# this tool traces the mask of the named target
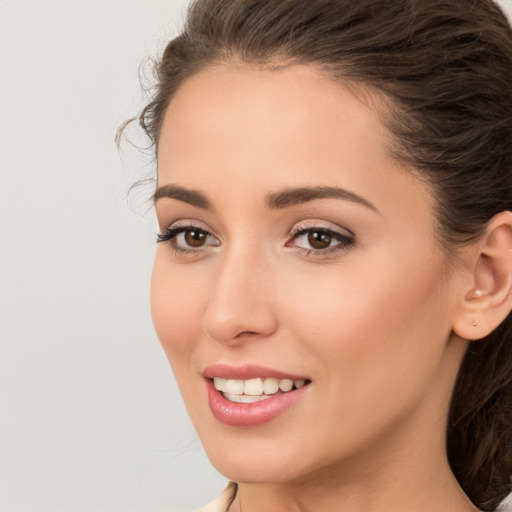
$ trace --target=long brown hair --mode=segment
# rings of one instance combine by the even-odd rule
[[[501,211],[512,210],[512,33],[505,15],[492,0],[197,0],[191,4],[183,32],[169,42],[157,66],[155,94],[138,119],[153,144],[157,146],[164,113],[175,92],[188,77],[215,63],[233,59],[264,66],[275,64],[311,64],[343,83],[380,91],[393,107],[385,121],[394,137],[395,157],[417,169],[434,187],[439,236],[445,250],[455,252],[457,248],[478,238],[492,216]],[[511,490],[512,460],[512,318],[510,314],[503,324],[486,338],[471,344],[460,370],[452,401],[447,432],[447,452],[452,469],[461,486],[473,502],[483,510],[493,511]]]

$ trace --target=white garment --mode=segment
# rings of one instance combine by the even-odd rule
[[[236,493],[236,484],[230,482],[225,490],[215,499],[207,505],[199,509],[197,512],[227,512],[229,507],[233,500]]]

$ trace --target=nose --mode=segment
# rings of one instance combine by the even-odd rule
[[[203,328],[208,337],[220,343],[231,346],[239,345],[249,340],[255,340],[269,337],[277,328],[277,320],[275,304],[275,295],[272,290],[274,286],[274,281],[271,268],[263,262],[261,257],[257,257],[244,254],[233,254],[228,258],[224,259],[219,265],[208,302],[203,316]]]

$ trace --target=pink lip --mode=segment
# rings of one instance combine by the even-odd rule
[[[271,377],[279,379],[286,379],[297,380],[306,378],[258,366],[252,365],[246,365],[242,367],[232,367],[225,365],[214,365],[205,369],[203,373],[205,380],[209,405],[214,417],[222,423],[230,426],[245,427],[257,426],[268,422],[281,415],[300,400],[309,389],[310,385],[284,393],[277,393],[270,398],[252,403],[238,403],[227,400],[214,386],[212,378],[217,377],[246,380],[252,378]]]
[[[203,370],[203,376],[210,379],[214,377],[219,377],[227,379],[236,379],[245,380],[255,378],[263,378],[268,377],[275,378],[280,380],[284,379],[299,380],[303,379],[308,381],[307,377],[295,375],[262,366],[255,365],[231,366],[224,364],[218,364],[216,365],[209,366]]]
[[[309,388],[309,384],[303,387],[286,393],[273,395],[272,397],[264,400],[252,403],[238,403],[227,400],[214,386],[212,380],[206,380],[207,387],[209,406],[215,418],[222,423],[230,426],[245,427],[257,426],[270,421],[282,414],[299,400]]]

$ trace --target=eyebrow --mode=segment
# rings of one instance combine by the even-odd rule
[[[313,200],[317,199],[334,198],[347,200],[364,206],[378,213],[377,208],[368,200],[351,191],[335,186],[320,186],[318,187],[309,187],[289,188],[282,191],[270,194],[266,197],[265,204],[270,209],[280,209],[300,205]]]
[[[176,199],[205,210],[214,210],[211,203],[204,194],[194,190],[184,188],[174,184],[168,184],[157,188],[153,196],[153,202],[155,202],[162,198],[167,198]]]
[[[334,198],[347,200],[364,206],[378,213],[377,208],[368,200],[353,192],[336,186],[318,186],[316,187],[304,187],[290,188],[274,193],[268,194],[265,199],[265,204],[268,209],[282,209],[300,205],[316,199]],[[153,196],[153,201],[155,202],[162,198],[169,198],[182,201],[199,208],[207,210],[213,210],[213,206],[206,196],[200,192],[173,184],[168,184],[157,188]]]

